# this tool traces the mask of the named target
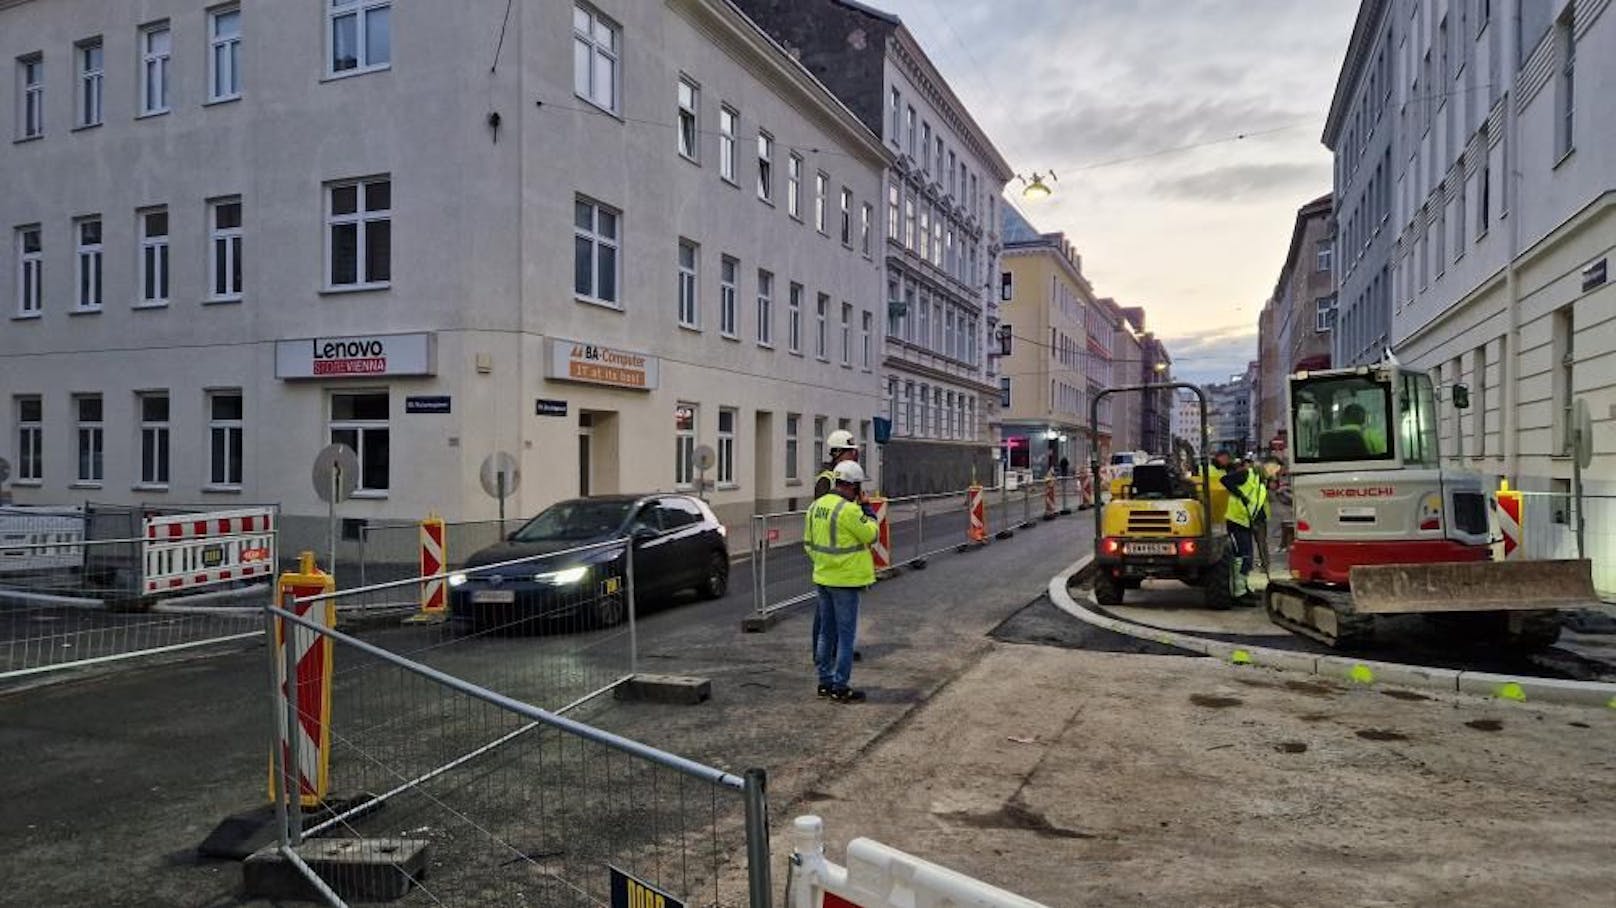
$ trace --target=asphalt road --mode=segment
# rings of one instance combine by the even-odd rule
[[[158,664],[125,665],[0,693],[0,795],[8,821],[0,826],[0,905],[237,905],[241,870],[235,863],[197,860],[193,849],[223,816],[263,804],[270,726],[266,657],[261,645],[248,645]],[[939,556],[927,568],[879,585],[866,599],[857,683],[868,682],[872,702],[846,713],[813,698],[805,609],[795,610],[769,634],[742,634],[739,623],[753,606],[750,571],[740,563],[724,599],[647,604],[637,625],[642,669],[712,677],[715,699],[697,708],[608,703],[585,711],[595,722],[669,750],[734,769],[768,766],[776,811],[802,796],[826,767],[850,758],[972,662],[993,626],[1036,597],[1045,579],[1069,563],[1087,543],[1087,523],[1070,516],[975,553]],[[339,652],[335,696],[334,791],[380,790],[400,777],[429,769],[514,727],[506,718],[353,652]],[[554,708],[627,672],[627,629],[552,637],[464,637],[442,628],[392,628],[363,632],[363,639],[535,704]],[[477,838],[475,818],[503,818],[513,835],[536,824],[510,816],[510,793],[534,760],[554,769],[553,745],[535,737],[494,762],[477,793],[456,787],[470,769],[445,775],[444,802],[401,803],[376,815],[390,835],[426,828],[449,853]],[[833,725],[814,742],[800,740],[801,710],[812,710]],[[596,834],[605,854],[634,853],[632,834]],[[798,578],[770,576],[770,598],[784,597]],[[732,803],[713,813],[732,841]],[[601,787],[580,753],[579,785]],[[443,819],[458,810],[466,814],[458,828]],[[716,861],[702,880],[730,869]],[[928,534],[949,519],[928,517]],[[542,841],[523,848],[543,854]]]

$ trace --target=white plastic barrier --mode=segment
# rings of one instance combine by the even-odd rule
[[[229,511],[156,516],[145,518],[143,538],[143,590],[145,594],[176,592],[234,581],[272,578],[276,568],[275,511],[271,507]]]
[[[981,908],[1045,908],[1038,903],[866,838],[855,839],[847,846],[847,865],[844,869],[825,858],[823,821],[815,815],[796,818],[792,834],[791,877],[787,908]]]
[[[76,508],[0,507],[0,573],[13,573],[70,570],[78,570],[83,564],[84,521],[82,512]]]

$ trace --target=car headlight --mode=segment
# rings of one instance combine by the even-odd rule
[[[459,587],[463,585],[467,582],[468,578],[465,573],[455,573],[448,576],[448,583],[450,587]]]
[[[561,570],[534,574],[534,582],[547,583],[557,586],[571,585],[580,581],[587,575],[589,569],[583,565]]]

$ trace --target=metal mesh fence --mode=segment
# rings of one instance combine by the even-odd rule
[[[357,585],[362,586],[399,580],[418,576],[420,572],[420,524],[416,522],[371,522],[359,528]],[[524,521],[513,518],[503,522],[497,520],[444,523],[446,564],[452,569],[463,567],[469,557],[502,541],[507,533],[519,528]]]
[[[332,680],[330,796],[319,810],[290,811],[283,846],[304,842],[295,852],[338,904],[403,893],[403,905],[516,905],[576,906],[610,904],[613,867],[695,906],[748,905],[748,798],[761,805],[762,788],[747,779],[621,739],[575,720],[604,709],[588,695],[561,706],[562,716],[358,639],[303,623],[301,634],[319,633],[333,640],[338,670]],[[290,620],[288,612],[271,608],[272,615]]]
[[[1574,496],[1566,493],[1540,492],[1523,492],[1522,545],[1528,559],[1569,559],[1578,557],[1577,537],[1577,505]],[[1585,555],[1592,563],[1595,588],[1604,598],[1616,597],[1616,496],[1585,494],[1582,499]]]

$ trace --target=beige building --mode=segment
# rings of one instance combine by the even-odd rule
[[[1063,233],[1039,233],[1008,205],[1003,218],[1005,242],[1000,265],[1009,282],[1001,284],[1001,320],[1011,331],[1011,355],[1001,360],[1001,432],[1009,468],[1030,469],[1041,476],[1064,460],[1073,470],[1088,462],[1092,448],[1087,369],[1088,363],[1087,320],[1094,305],[1093,289],[1081,270],[1081,259]]]
[[[1299,370],[1328,368],[1331,364],[1332,337],[1337,316],[1333,264],[1333,236],[1332,197],[1327,195],[1304,204],[1296,214],[1286,255],[1272,294],[1259,317],[1259,366],[1251,384],[1258,399],[1253,411],[1252,445],[1265,450],[1286,435],[1285,395],[1288,375]]]
[[[726,520],[805,500],[825,433],[843,426],[866,438],[883,401],[878,380],[885,316],[880,209],[890,152],[875,133],[732,5],[722,0],[467,1],[454,6],[374,0],[214,5],[195,0],[6,0],[0,3],[0,57],[17,62],[0,76],[0,182],[0,225],[11,237],[0,270],[12,317],[0,337],[0,378],[17,502],[281,503],[294,527],[319,532],[310,462],[332,440],[358,449],[361,488],[340,510],[349,520],[414,519],[433,509],[452,520],[492,517],[497,505],[479,486],[479,466],[496,451],[515,457],[523,479],[508,508],[520,516],[576,494],[697,487],[696,447],[716,450],[709,495]]]

